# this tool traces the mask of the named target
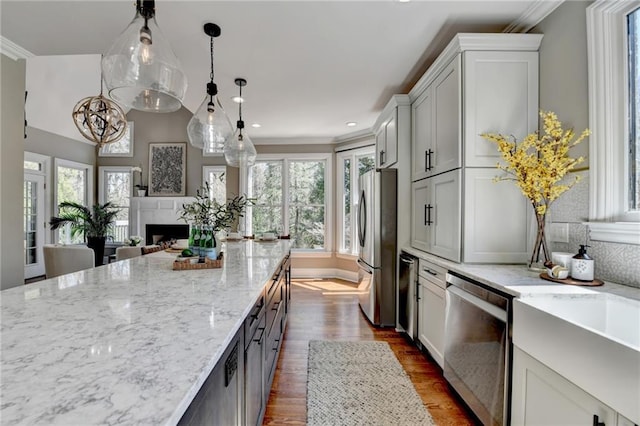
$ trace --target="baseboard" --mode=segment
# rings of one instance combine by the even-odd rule
[[[348,271],[336,268],[292,268],[291,275],[293,279],[318,279],[335,278],[357,283],[359,279],[357,271]]]

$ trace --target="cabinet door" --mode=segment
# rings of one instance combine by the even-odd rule
[[[244,424],[252,426],[258,425],[261,419],[263,410],[265,406],[265,393],[263,389],[263,365],[265,334],[265,317],[263,314],[253,335],[247,337],[249,342],[245,351],[245,380],[244,384],[245,394],[245,405],[244,409],[245,417]]]
[[[376,167],[380,168],[384,167],[384,157],[386,150],[386,125],[383,124],[380,128],[376,135]]]
[[[434,128],[432,124],[433,116],[433,107],[432,86],[429,86],[414,102],[412,105],[412,180],[415,181],[422,179],[428,176],[428,161],[427,157],[433,153],[433,134]]]
[[[528,213],[532,210],[526,199],[512,182],[494,182],[494,177],[500,175],[501,171],[495,168],[487,169],[477,169],[465,168],[464,203],[465,208],[464,217],[465,230],[464,239],[464,261],[480,263],[523,263],[527,261],[528,254],[527,245],[529,228],[527,218]]]
[[[420,285],[420,298],[419,308],[422,312],[422,316],[419,315],[419,322],[422,317],[419,328],[419,334],[421,342],[429,352],[435,361],[443,368],[444,335],[445,315],[445,289],[424,278],[420,277],[419,281]]]
[[[428,162],[427,167],[429,175],[436,175],[460,167],[461,142],[460,138],[461,132],[460,89],[461,85],[460,78],[460,56],[457,56],[436,78],[432,84],[433,106],[433,124],[434,128],[432,148],[434,152],[427,157]]]
[[[478,136],[482,133],[489,132],[513,135],[520,141],[525,136],[538,128],[538,52],[529,52],[470,51],[464,53],[464,130],[465,166],[494,167],[500,158],[496,145]]]
[[[615,424],[616,414],[612,409],[524,352],[515,346],[514,353],[512,401],[512,425],[534,425],[538,426],[553,425],[591,425],[601,422],[607,425]],[[596,422],[594,416],[598,416]]]
[[[385,152],[383,156],[384,163],[384,167],[388,167],[393,165],[397,162],[398,146],[397,112],[397,108],[394,110],[385,127]]]
[[[412,183],[412,215],[411,244],[414,248],[425,251],[429,251],[429,232],[430,226],[428,225],[429,183],[429,179],[422,179],[424,180]]]
[[[456,262],[460,262],[461,252],[460,248],[461,244],[461,170],[459,169],[426,179],[430,182],[430,194],[427,206],[427,222],[429,226],[429,252]]]

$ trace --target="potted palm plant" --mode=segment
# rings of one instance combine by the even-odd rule
[[[95,260],[95,266],[102,265],[106,238],[110,232],[115,222],[115,218],[119,211],[110,201],[104,204],[96,204],[91,208],[85,206],[75,202],[66,201],[59,204],[59,217],[51,217],[50,224],[52,231],[70,223],[72,236],[83,234],[88,246],[94,250]]]

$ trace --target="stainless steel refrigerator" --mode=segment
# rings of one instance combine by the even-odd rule
[[[380,326],[396,326],[395,299],[397,245],[397,169],[376,169],[365,173],[359,177],[358,232],[359,256],[358,260],[360,280],[360,290],[364,290],[359,296],[360,308],[372,324]]]

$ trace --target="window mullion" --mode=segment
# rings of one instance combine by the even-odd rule
[[[286,235],[289,235],[290,230],[289,229],[290,224],[289,223],[289,183],[290,179],[289,172],[289,159],[283,159],[282,176],[282,222],[283,232],[286,232]]]

